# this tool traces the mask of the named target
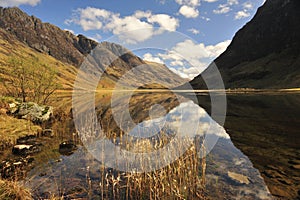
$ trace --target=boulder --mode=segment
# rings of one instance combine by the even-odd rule
[[[73,154],[76,149],[77,151],[77,147],[74,142],[75,141],[70,140],[68,141],[62,142],[59,146],[59,152],[63,155],[69,155]]]
[[[12,153],[19,156],[24,156],[40,152],[41,150],[41,148],[37,145],[20,144],[19,145],[15,145],[12,150]]]
[[[21,137],[17,139],[17,143],[18,145],[23,144],[32,145],[36,144],[36,136],[34,135],[26,135],[28,136]]]
[[[13,178],[22,177],[26,172],[26,168],[30,167],[30,166],[34,160],[35,159],[31,157],[27,157],[25,158],[22,157],[20,158],[9,160],[10,159],[1,162],[0,165],[0,177],[3,178]]]
[[[18,106],[18,110],[14,114],[20,118],[21,118],[30,120],[34,122],[41,123],[49,120],[50,118],[53,114],[53,107],[49,106],[39,105],[37,103],[29,102],[25,102],[27,103],[22,103]]]
[[[13,102],[9,104],[9,111],[11,114],[15,114],[18,110],[18,107],[19,103],[17,102]]]
[[[42,131],[42,136],[47,137],[54,137],[54,133],[52,129],[45,129],[43,130]]]

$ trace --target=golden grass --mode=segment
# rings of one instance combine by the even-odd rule
[[[113,132],[107,132],[106,137],[110,139],[114,144],[118,136],[120,137],[120,146],[128,151],[139,153],[143,153],[155,151],[168,145],[169,149],[171,155],[177,155],[178,151],[186,148],[186,144],[190,144],[187,150],[177,159],[173,162],[161,168],[160,164],[160,160],[167,160],[168,158],[160,157],[156,159],[157,163],[151,163],[153,171],[149,171],[150,168],[145,167],[145,163],[148,158],[129,161],[124,157],[125,163],[121,165],[130,166],[134,162],[135,166],[139,166],[140,172],[132,171],[124,172],[107,170],[104,166],[100,167],[100,175],[101,179],[99,184],[100,188],[100,199],[148,199],[152,200],[157,199],[205,199],[204,191],[205,179],[206,162],[205,158],[200,158],[199,152],[205,152],[204,146],[201,144],[202,138],[195,138],[194,142],[189,138],[174,138],[166,133],[162,130],[159,134],[159,138],[155,139],[155,141],[147,139],[139,139],[134,141],[128,140],[122,140],[123,133],[117,134],[115,129]],[[92,129],[86,127],[85,139],[88,141],[94,141],[97,136],[93,136]],[[92,189],[92,182],[87,173],[87,181]],[[91,117],[87,117],[85,120],[90,123]],[[117,163],[120,157],[115,159]]]
[[[100,168],[101,176],[101,180],[99,184],[100,188],[100,198],[103,199],[107,198],[110,199],[148,199],[152,200],[157,199],[206,199],[204,194],[205,176],[205,172],[206,166],[205,159],[200,159],[195,145],[192,145],[181,157],[174,162],[160,169],[155,170],[151,172],[144,172],[140,173],[134,172],[117,172],[106,171],[104,167]],[[148,150],[146,146],[143,146],[144,150]],[[87,181],[90,181],[87,173]]]
[[[41,130],[41,126],[35,125],[31,122],[23,119],[17,119],[13,117],[5,115],[0,115],[0,133],[1,141],[0,143],[6,141],[6,142],[10,142],[12,144],[19,138],[23,136],[36,134]]]
[[[22,186],[17,182],[12,181],[2,180],[0,178],[0,199],[3,200],[29,200],[33,199],[31,194],[30,190]]]
[[[0,79],[4,79],[8,76],[6,73],[9,66],[9,60],[13,57],[24,61],[24,63],[29,63],[34,60],[38,60],[38,63],[47,65],[54,68],[58,70],[58,78],[59,82],[63,87],[65,89],[69,89],[73,87],[73,83],[76,77],[77,73],[77,68],[71,65],[62,62],[57,60],[49,55],[44,53],[40,53],[30,48],[24,44],[16,40],[14,44],[10,43],[1,37],[0,38]],[[5,91],[3,84],[0,84],[0,91]]]

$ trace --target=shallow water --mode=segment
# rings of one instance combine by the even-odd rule
[[[205,180],[206,196],[212,199],[271,199],[275,198],[288,199],[296,199],[299,191],[299,169],[294,168],[299,161],[299,95],[276,96],[264,95],[228,96],[228,108],[225,129],[213,120],[205,110],[209,111],[209,99],[204,96],[198,96],[199,103],[203,108],[183,96],[180,102],[176,101],[172,95],[152,94],[137,94],[128,107],[133,123],[130,128],[119,131],[128,135],[123,137],[116,136],[112,137],[109,133],[116,132],[118,126],[125,126],[112,120],[113,116],[107,100],[97,99],[97,116],[101,123],[101,134],[97,130],[81,135],[81,139],[86,140],[73,155],[67,156],[61,155],[59,159],[56,158],[40,164],[29,173],[25,181],[33,190],[38,198],[49,194],[64,195],[69,198],[99,198],[100,192],[101,169],[105,168],[105,172],[114,173],[126,170],[140,171],[139,166],[135,161],[146,157],[135,157],[141,153],[151,152],[152,159],[142,160],[148,167],[143,166],[143,170],[159,169],[183,154],[185,149],[177,148],[190,146],[186,141],[193,143],[195,138],[200,137],[202,142],[206,139],[216,138],[218,139],[210,152],[206,152],[206,165]],[[172,148],[166,148],[167,152],[153,153],[158,149],[152,149],[161,131],[168,135],[169,142],[177,137],[183,139],[176,142]],[[100,156],[103,152],[101,148],[103,136],[105,133],[114,148],[109,148],[109,153],[105,152],[106,159]],[[239,174],[240,179],[247,180],[244,184],[228,175],[231,173]],[[150,149],[140,149],[139,142],[136,138],[143,138],[143,147],[150,144]],[[161,158],[162,153],[168,159],[158,165],[154,161]],[[162,105],[156,112],[152,105]],[[124,142],[130,142],[131,146],[126,146]],[[199,155],[203,155],[203,151],[199,150]],[[134,153],[123,156],[128,152]],[[133,165],[124,165],[129,162]]]

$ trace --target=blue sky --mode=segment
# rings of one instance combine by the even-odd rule
[[[205,69],[210,62],[226,49],[237,30],[238,30],[250,20],[256,12],[258,7],[262,5],[265,0],[126,0],[31,0],[0,0],[0,6],[17,6],[30,15],[33,15],[39,18],[44,22],[49,22],[65,30],[69,30],[75,34],[83,34],[100,42],[106,40],[120,43],[130,49],[139,49],[135,53],[147,60],[165,63],[170,69],[186,78],[192,78]],[[146,50],[145,42],[147,42],[151,50]],[[167,41],[167,46],[161,45]]]

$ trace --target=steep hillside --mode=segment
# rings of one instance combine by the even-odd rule
[[[216,59],[215,62],[219,69],[224,80],[225,88],[295,88],[300,87],[300,0],[267,0],[263,6],[259,8],[253,19],[237,32],[227,50]],[[190,82],[195,89],[204,89],[206,86],[201,76],[205,76],[212,84],[215,76],[208,67],[203,73]]]
[[[44,64],[56,69],[58,73],[58,80],[62,85],[63,89],[67,90],[71,90],[73,86],[73,83],[76,77],[77,69],[73,66],[69,64],[64,63],[46,54],[38,52],[30,48],[26,45],[18,41],[17,38],[6,31],[0,28],[0,79],[4,81],[9,74],[7,74],[9,65],[9,61],[11,58],[15,58],[30,62],[33,60],[37,60],[36,64]],[[0,83],[0,87],[1,93],[5,90],[4,85]]]
[[[153,63],[147,63],[120,45],[104,42],[100,44],[82,35],[76,36],[53,25],[48,23],[44,23],[39,19],[33,16],[29,16],[18,8],[0,8],[0,26],[1,32],[5,33],[5,37],[2,33],[2,40],[7,41],[13,40],[14,46],[15,47],[21,44],[24,48],[29,47],[37,52],[43,53],[44,56],[48,55],[63,63],[67,63],[78,68],[82,64],[86,57],[96,46],[100,46],[97,50],[98,57],[102,59],[100,63],[102,70],[106,69],[105,74],[100,83],[102,88],[113,88],[118,79],[127,72],[134,68],[134,67],[147,64],[149,66],[149,70],[140,72],[140,74],[148,80],[152,80],[154,82],[158,81],[162,82],[164,86],[172,87],[180,85],[186,82],[186,80],[173,73],[164,65]],[[128,80],[127,85],[140,86],[140,84],[135,84],[137,76],[132,76],[132,80]],[[103,63],[109,63],[109,66],[104,66]],[[114,58],[110,63],[108,60]],[[7,47],[3,46],[4,50]]]
[[[83,60],[83,55],[89,53],[97,44],[97,43],[84,37],[85,36],[79,35],[78,37],[69,32],[64,31],[53,25],[48,23],[44,23],[39,19],[33,16],[29,16],[18,8],[0,8],[0,27],[2,28],[12,35],[15,35],[18,40],[26,44],[30,47],[40,52],[46,53],[63,62],[66,62],[75,66],[79,66]]]

